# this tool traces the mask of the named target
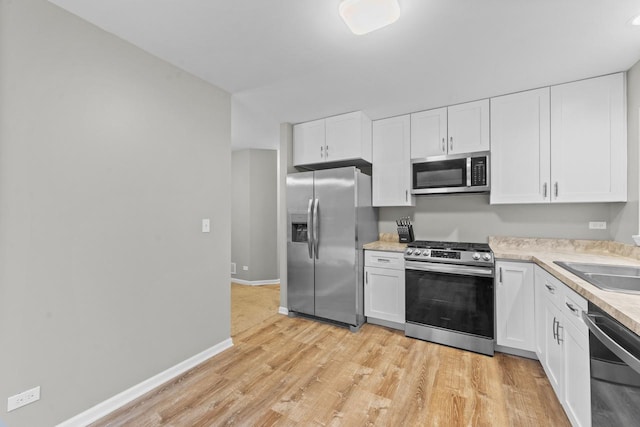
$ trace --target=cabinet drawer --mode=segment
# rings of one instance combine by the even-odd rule
[[[583,333],[588,333],[587,327],[582,318],[582,311],[588,311],[588,305],[587,300],[565,285],[564,286],[564,290],[563,303],[561,308],[566,319],[568,319]]]
[[[547,298],[559,307],[564,303],[564,294],[563,289],[565,285],[563,284],[549,273],[541,268],[535,268],[535,286],[540,288],[542,295]]]
[[[367,250],[365,253],[365,266],[370,267],[388,268],[393,269],[400,270],[404,270],[404,254],[399,252],[393,252],[375,251]]]

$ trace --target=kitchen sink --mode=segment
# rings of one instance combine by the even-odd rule
[[[555,263],[595,286],[604,290],[621,292],[625,293],[640,294],[640,267],[612,265],[583,263],[567,262],[556,261]]]

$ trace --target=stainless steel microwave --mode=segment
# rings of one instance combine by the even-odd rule
[[[412,160],[411,170],[412,174],[412,194],[438,194],[472,192],[490,192],[489,171],[489,151],[467,154],[463,154],[440,156]]]

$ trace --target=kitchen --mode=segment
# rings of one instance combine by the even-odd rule
[[[202,331],[193,335],[210,337],[189,341],[188,336],[181,337],[176,333],[172,338],[186,340],[173,345],[176,349],[171,355],[159,356],[165,352],[158,349],[159,341],[150,338],[165,336],[157,330],[150,334],[143,332],[151,328],[145,321],[139,321],[137,316],[127,317],[116,333],[103,327],[107,322],[108,316],[104,316],[101,304],[83,289],[69,289],[60,294],[70,301],[74,298],[88,303],[87,308],[102,314],[96,318],[90,315],[91,310],[77,312],[71,319],[84,318],[84,322],[73,323],[77,329],[84,323],[98,328],[93,329],[102,331],[99,338],[86,345],[81,340],[76,340],[71,332],[73,328],[62,328],[77,308],[70,311],[43,309],[33,322],[29,316],[22,316],[19,311],[6,306],[4,311],[24,319],[25,331],[40,337],[50,350],[48,353],[56,356],[54,365],[59,367],[60,377],[69,376],[74,379],[75,387],[65,384],[64,380],[54,375],[46,374],[53,369],[46,369],[49,364],[36,357],[26,359],[25,362],[17,362],[13,355],[6,355],[5,366],[25,363],[15,374],[3,371],[3,378],[8,378],[2,387],[3,395],[8,396],[31,386],[29,384],[40,384],[40,378],[49,378],[47,387],[43,385],[43,396],[38,407],[38,402],[8,415],[13,425],[13,417],[28,417],[21,414],[42,411],[41,414],[52,414],[56,420],[63,420],[110,396],[152,376],[167,367],[187,358],[214,343],[224,341],[224,332],[217,331],[214,337],[210,333]],[[140,214],[140,223],[145,224],[144,228],[126,227],[127,233],[118,232],[117,229],[104,230],[105,232],[95,238],[109,239],[111,250],[104,253],[91,251],[77,252],[70,237],[75,226],[65,220],[64,212],[56,209],[46,211],[50,215],[53,213],[56,215],[49,218],[43,217],[39,208],[43,206],[55,206],[54,201],[39,193],[32,193],[38,203],[32,204],[18,195],[10,185],[31,185],[37,188],[36,183],[56,191],[53,194],[60,195],[60,188],[70,185],[74,191],[82,190],[82,194],[92,194],[79,183],[76,184],[67,173],[54,180],[50,175],[38,175],[38,169],[42,173],[55,165],[71,167],[74,175],[85,179],[92,178],[98,170],[108,174],[109,170],[98,161],[99,156],[88,156],[95,168],[83,168],[83,162],[74,163],[64,157],[64,152],[40,151],[49,146],[39,143],[25,152],[12,143],[5,157],[10,155],[13,162],[15,159],[23,162],[6,165],[3,169],[8,174],[8,179],[3,180],[5,187],[2,193],[7,195],[15,194],[12,198],[4,199],[6,204],[11,207],[8,218],[12,218],[13,224],[18,228],[6,227],[10,240],[3,240],[3,245],[15,244],[21,249],[18,252],[2,252],[13,253],[17,258],[3,259],[3,265],[12,266],[2,284],[16,281],[17,283],[33,283],[41,280],[44,284],[51,281],[45,278],[53,277],[62,282],[68,278],[91,284],[93,280],[88,280],[91,277],[89,266],[96,265],[97,260],[107,258],[111,260],[120,259],[115,255],[127,247],[111,241],[110,234],[122,237],[124,242],[133,243],[141,240],[126,236],[137,236],[140,230],[144,230],[143,236],[148,237],[148,246],[140,249],[148,249],[153,254],[166,233],[158,231],[173,223],[171,216],[159,222],[147,222],[144,218],[157,218],[152,209],[153,203],[149,202],[148,209],[140,211],[134,203],[128,211],[135,215]],[[101,67],[105,75],[121,75],[122,70],[109,64],[126,64],[122,57],[135,64],[144,62],[132,47],[121,47],[119,43],[104,35],[98,35],[98,30],[76,18],[72,18],[51,6],[30,6],[29,12],[12,13],[16,8],[28,8],[15,3],[10,7],[3,2],[3,15],[8,22],[3,21],[3,29],[9,31],[10,40],[20,41],[17,45],[25,47],[23,43],[30,42],[23,51],[9,50],[19,65],[27,52],[35,56],[28,66],[13,67],[6,71],[12,82],[22,81],[18,78],[26,69],[44,80],[42,85],[35,86],[39,90],[35,92],[26,85],[21,87],[21,98],[27,95],[30,97],[20,100],[14,92],[7,92],[13,96],[9,104],[13,109],[3,109],[3,123],[23,123],[28,114],[36,114],[35,118],[40,122],[40,128],[49,132],[39,136],[43,141],[49,140],[48,135],[58,136],[56,140],[64,142],[66,148],[82,154],[84,160],[88,155],[79,143],[77,147],[67,137],[73,133],[68,131],[61,132],[61,126],[68,122],[67,115],[62,115],[56,122],[47,119],[52,111],[60,111],[52,100],[58,96],[57,92],[52,94],[48,88],[55,87],[61,83],[57,80],[61,74],[69,72],[77,82],[65,81],[67,93],[70,87],[77,96],[74,100],[69,99],[65,107],[68,111],[78,112],[80,117],[84,117],[74,104],[97,108],[97,105],[85,103],[92,92],[84,90],[85,87],[93,87],[91,81],[82,79],[82,72],[73,71],[76,69],[85,70],[90,67],[93,77],[105,77],[98,73]],[[627,203],[599,203],[594,205],[582,204],[578,206],[504,206],[492,207],[487,204],[487,195],[454,196],[454,197],[418,198],[416,207],[381,208],[379,229],[383,232],[394,232],[396,219],[403,216],[411,216],[415,226],[416,237],[436,240],[486,241],[488,235],[552,236],[569,238],[611,239],[631,243],[630,236],[637,232],[637,143],[629,143],[629,198]],[[602,58],[600,68],[588,73],[580,70],[588,65],[577,59],[572,70],[566,71],[564,75],[553,78],[553,81],[546,80],[555,58],[545,58],[540,69],[527,65],[530,63],[518,57],[513,60],[517,67],[523,67],[512,71],[506,77],[502,73],[500,79],[486,75],[488,67],[485,65],[493,63],[490,52],[487,62],[477,61],[477,55],[462,47],[464,62],[486,67],[482,73],[476,73],[474,79],[458,77],[455,86],[456,95],[443,100],[442,91],[449,91],[450,89],[429,88],[435,105],[425,105],[415,101],[413,106],[393,106],[409,92],[424,90],[414,87],[406,89],[397,88],[397,93],[390,91],[378,94],[378,96],[384,96],[390,109],[397,111],[387,114],[382,112],[370,115],[376,118],[389,117],[403,113],[510,93],[515,90],[500,90],[496,80],[506,80],[513,89],[524,90],[630,69],[639,58],[627,59],[626,66],[615,66],[614,69],[608,69],[612,61]],[[203,309],[199,303],[207,300],[216,302],[214,313],[205,318],[191,319],[193,325],[215,324],[224,330],[229,316],[223,303],[217,303],[217,301],[224,301],[226,291],[221,289],[215,292],[193,290],[194,300],[187,301],[190,309],[181,311],[181,314],[196,317]],[[335,89],[326,85],[318,85],[327,92],[326,97],[335,98],[336,105],[330,108],[320,109],[311,115],[308,111],[307,116],[289,120],[295,123],[325,117],[346,111],[356,111],[366,104],[346,89],[336,87]],[[146,161],[143,153],[155,152],[151,143],[147,149],[130,154],[129,159],[139,159],[140,167],[148,172],[145,175],[135,174],[131,163],[119,164],[122,172],[133,181],[147,180],[151,183],[163,176],[167,176],[166,171],[172,168]],[[191,245],[193,242],[186,241],[173,258],[165,258],[166,254],[162,253],[159,260],[155,261],[155,266],[161,264],[168,267],[178,261],[182,267],[170,271],[167,276],[178,275],[180,271],[201,271],[188,265],[185,254],[193,253]],[[188,325],[175,316],[166,317],[173,310],[165,305],[160,305],[167,309],[161,310],[165,314],[154,313],[152,308],[140,300],[140,305],[145,307],[144,317],[160,321],[162,328],[172,328],[172,324],[183,326],[182,330]],[[190,188],[196,181],[221,183],[227,181],[228,166],[223,162],[214,161],[216,176],[206,175],[205,171],[194,176],[194,182],[184,182],[182,188]],[[128,194],[122,197],[109,185],[109,180],[95,182],[90,179],[88,182],[100,185],[102,197],[110,195],[105,201],[129,202],[130,200],[140,200],[139,193]],[[64,341],[73,343],[80,354],[69,361],[83,372],[82,377],[72,375],[73,366],[69,366],[62,356],[65,353],[53,337],[64,337]],[[40,44],[45,42],[28,30],[34,27],[32,19],[38,19],[36,27],[49,38],[47,43],[53,43],[55,55],[69,52],[62,62],[59,57],[35,55],[42,52]],[[223,249],[211,250],[211,246],[206,246],[210,258],[216,260],[216,269],[226,274],[220,274],[220,280],[228,279],[229,260]],[[127,283],[123,290],[135,298],[138,294],[145,294],[143,290],[136,287],[135,282],[163,281],[161,277],[137,277],[137,280],[125,280],[124,275],[109,283]],[[637,111],[637,69],[631,69],[628,76],[628,112]],[[63,298],[56,293],[66,288],[57,282],[55,287],[41,287],[35,288],[54,305],[64,307]],[[224,224],[226,214],[209,205],[201,207],[216,214],[200,213],[197,209],[190,213],[197,221],[210,215],[217,220],[213,222],[214,235],[219,223]],[[163,292],[155,292],[157,296],[147,294],[153,304],[163,304],[163,299],[178,298],[186,303],[186,296],[176,291],[168,292],[164,287]],[[163,93],[156,87],[146,90],[146,86],[134,78],[132,80],[137,86],[131,87],[129,93],[135,93],[139,99],[145,99],[150,93]],[[30,229],[18,218],[31,218],[32,224],[40,226],[33,229],[32,240],[28,247],[22,246],[28,243],[18,239],[17,232],[27,232]],[[28,295],[22,294],[31,288],[28,286],[6,289],[7,295],[20,301],[29,301]],[[86,216],[75,217],[76,222],[85,230],[92,230],[85,218],[102,218],[92,210],[86,211]],[[629,141],[637,141],[637,117],[630,114],[628,120]],[[156,79],[168,84],[187,77],[180,74],[180,70],[167,71],[165,77]],[[70,270],[77,272],[77,264],[71,261],[80,256],[81,265],[87,266],[86,277],[66,273]],[[57,263],[42,265],[40,258],[33,258],[33,253],[55,255]],[[53,399],[53,395],[60,395],[69,404],[54,404],[56,409],[44,409],[45,404]],[[607,230],[588,230],[588,221],[607,221]],[[185,171],[202,171],[198,158],[183,164]],[[115,289],[113,295],[108,291],[109,286],[100,287],[101,291],[95,295],[105,295],[104,301],[117,301]],[[117,127],[100,127],[101,131],[119,141],[124,137],[117,134]],[[95,46],[106,46],[96,51],[105,56],[107,52],[122,50],[126,52],[107,57],[108,62],[93,52]],[[128,225],[127,216],[122,210],[104,209]],[[118,101],[111,97],[115,93],[109,84],[98,92],[109,100]],[[29,264],[38,276],[27,280],[30,277],[20,272],[19,268]],[[584,59],[590,57],[586,52],[599,47],[591,38],[585,50],[578,52]],[[117,146],[100,146],[96,153],[115,154]],[[42,158],[36,157],[39,160],[37,164],[23,163],[29,154],[41,154]],[[97,368],[94,362],[109,369],[108,377],[96,375]],[[15,106],[44,105],[42,110],[25,107],[20,113],[25,115],[16,115]],[[118,346],[113,344],[123,342],[123,347],[130,349],[129,358],[117,352]],[[157,132],[149,139],[161,140],[166,134],[180,134],[174,129],[171,132]],[[158,154],[169,157],[177,151],[164,145]],[[207,159],[213,156],[224,159],[226,155],[223,149],[214,152],[207,151]],[[128,375],[112,372],[113,366],[131,366],[126,368]],[[190,198],[188,205],[176,194],[175,206],[193,206]],[[401,81],[409,73],[410,63],[406,67],[399,67]],[[200,83],[194,82],[184,89],[193,95]],[[215,187],[222,200],[229,200],[224,188]],[[188,179],[189,173],[169,175],[176,182],[177,179]],[[64,200],[77,209],[73,198],[74,192],[69,193]],[[132,307],[119,305],[123,316],[127,316]],[[482,18],[474,21],[490,21],[480,10],[472,10]],[[39,132],[38,128],[21,131],[20,135],[30,135],[32,132]],[[300,91],[283,91],[283,96],[290,92],[292,97],[299,97]],[[101,277],[109,277],[109,273],[113,274],[113,269],[99,272]],[[135,255],[146,252],[125,253],[130,259],[136,259]],[[42,65],[51,66],[55,73],[47,73]],[[558,40],[563,40],[566,30],[555,35]],[[176,189],[175,184],[167,182],[165,189]],[[91,198],[93,205],[102,203],[100,198]],[[115,264],[129,266],[124,258]],[[69,29],[69,33],[60,34],[60,27]],[[12,338],[10,344],[21,345],[19,340]],[[89,133],[78,140],[92,140]],[[97,65],[92,67],[89,60],[82,61],[87,56]],[[458,63],[457,71],[469,68]],[[175,209],[166,211],[177,215],[182,213]],[[196,153],[203,148],[197,144],[193,147]],[[486,224],[486,229],[482,230],[475,224]],[[411,23],[411,15],[401,17]],[[53,242],[64,243],[62,247],[53,245]],[[149,65],[150,70],[160,67],[158,65]],[[89,331],[83,331],[83,336],[91,336]],[[470,33],[475,34],[477,28],[471,28]],[[50,330],[42,326],[49,325],[55,329]],[[477,81],[478,86],[472,85],[472,79]],[[380,48],[384,47],[375,35]],[[176,236],[183,230],[175,229]],[[9,136],[3,136],[3,145]],[[27,366],[37,367],[37,369],[29,370]],[[21,378],[29,377],[28,381],[21,381]],[[430,98],[422,93],[423,100]],[[52,317],[44,317],[48,311]],[[83,234],[74,235],[76,240]],[[95,389],[88,384],[96,383]],[[243,101],[242,93],[237,99]],[[126,111],[114,107],[115,111]],[[10,67],[4,60],[3,66]],[[74,388],[82,391],[73,393]],[[29,304],[19,305],[28,308]],[[226,242],[219,243],[222,248]],[[447,58],[454,62],[456,58]],[[45,391],[49,390],[45,400]],[[299,106],[301,113],[304,106]],[[280,154],[286,156],[282,149]],[[136,76],[133,69],[131,75]],[[135,105],[126,104],[130,108]],[[146,261],[146,257],[142,257],[142,261]],[[101,344],[101,340],[109,345]],[[624,22],[631,17],[625,17]],[[11,49],[11,46],[6,46],[6,49]],[[29,72],[23,78],[29,77]],[[149,357],[149,352],[155,356]],[[39,425],[35,422],[29,425]],[[93,249],[94,245],[86,248]]]

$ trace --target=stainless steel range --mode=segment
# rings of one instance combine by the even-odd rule
[[[489,245],[480,243],[437,242],[431,241],[416,241],[408,244],[405,254],[406,294],[406,318],[405,335],[411,337],[490,355],[494,355],[494,257]]]

